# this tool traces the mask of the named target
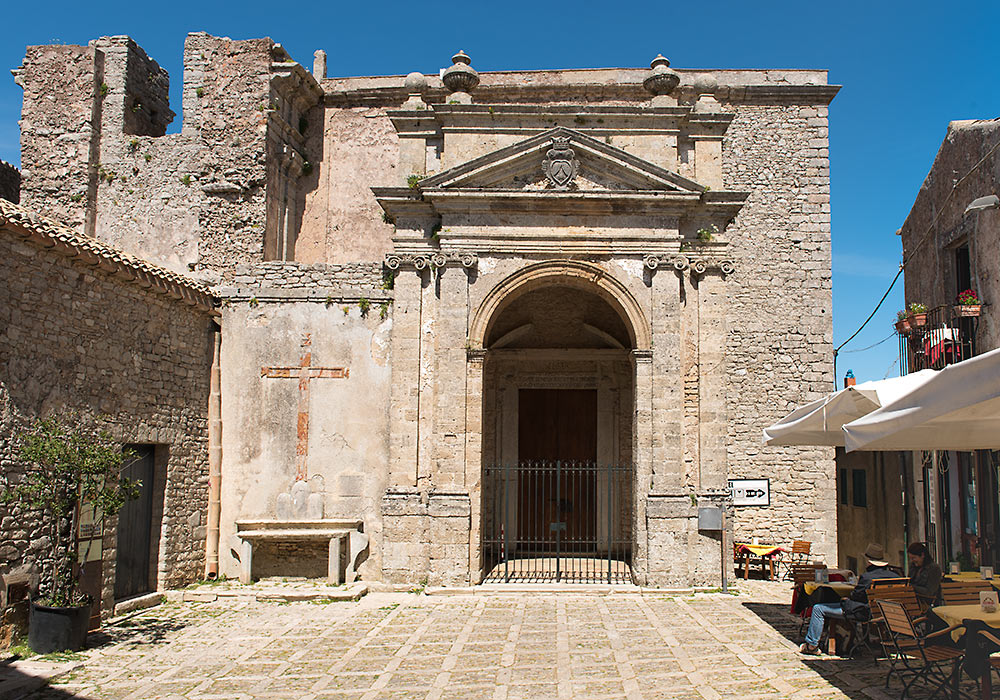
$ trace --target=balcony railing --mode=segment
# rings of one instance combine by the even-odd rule
[[[963,315],[952,306],[940,306],[927,311],[925,323],[919,325],[912,323],[909,329],[898,334],[900,353],[900,374],[904,375],[924,369],[940,369],[946,366],[972,357],[976,354],[975,339],[979,318]]]

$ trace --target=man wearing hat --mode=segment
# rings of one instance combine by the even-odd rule
[[[800,653],[814,655],[819,653],[818,643],[827,617],[857,620],[866,620],[870,618],[870,611],[867,590],[875,579],[896,578],[900,575],[888,567],[883,548],[880,544],[870,543],[863,554],[867,566],[850,597],[838,603],[819,603],[813,606],[810,622],[805,637],[805,642],[800,647]]]

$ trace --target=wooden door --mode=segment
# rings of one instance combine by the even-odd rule
[[[152,516],[154,464],[154,447],[150,445],[130,445],[130,449],[136,454],[136,458],[123,469],[123,475],[140,483],[139,497],[125,504],[119,514],[117,530],[117,540],[115,598],[119,600],[145,593],[150,591],[150,560],[153,529]]]
[[[518,536],[523,548],[546,552],[553,547],[555,539],[553,526],[562,528],[560,540],[564,550],[587,549],[591,541],[596,542],[596,472],[592,469],[573,469],[573,463],[592,465],[596,461],[597,441],[597,390],[522,389],[519,393],[518,455],[520,463],[539,462],[538,469],[521,470],[518,487]],[[564,468],[557,474],[555,468],[556,460]]]

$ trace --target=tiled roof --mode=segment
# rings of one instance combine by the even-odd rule
[[[164,294],[207,311],[214,311],[216,300],[207,287],[183,276],[112,248],[93,238],[85,236],[19,205],[0,198],[0,228],[6,229],[41,246],[116,275],[150,290]]]

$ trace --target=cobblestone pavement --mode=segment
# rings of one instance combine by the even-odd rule
[[[696,596],[553,594],[548,593],[444,596],[375,593],[355,603],[272,603],[228,601],[165,604],[114,624],[97,647],[87,651],[84,665],[32,696],[32,700],[63,698],[189,700],[264,698],[307,700],[595,699],[664,700],[731,698],[898,698],[898,691],[882,692],[885,663],[799,656],[795,640],[799,620],[788,615],[789,585],[751,582],[741,595],[701,594]]]

